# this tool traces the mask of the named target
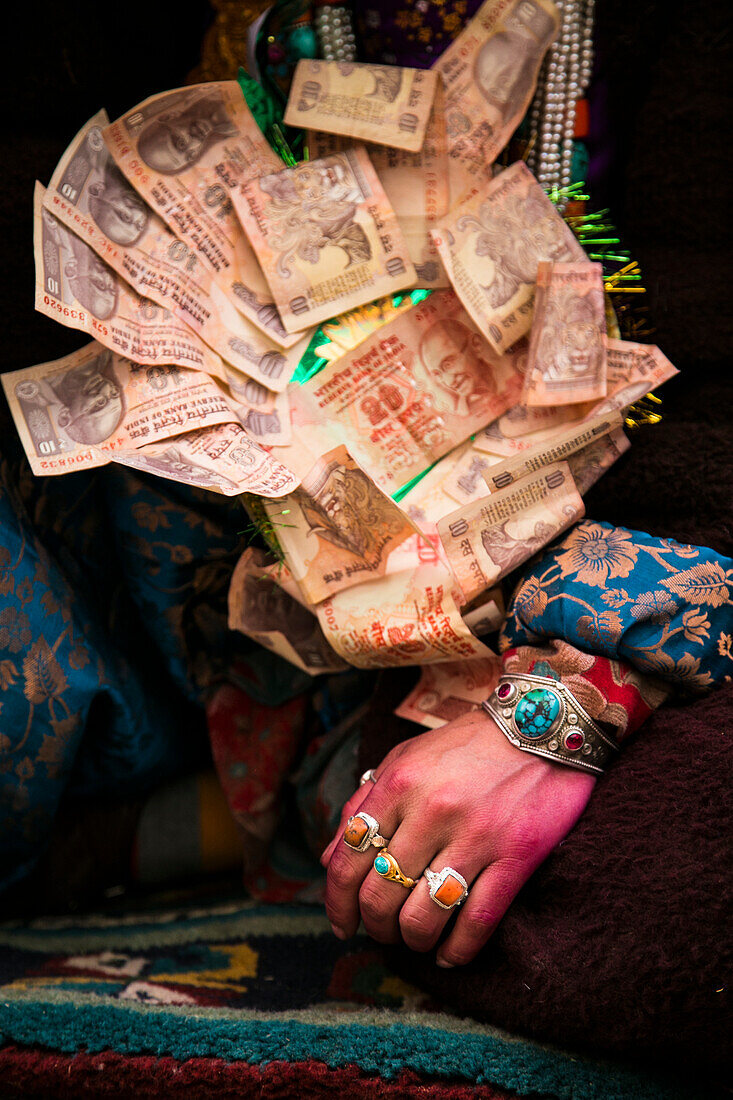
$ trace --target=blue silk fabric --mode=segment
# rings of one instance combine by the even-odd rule
[[[642,671],[674,683],[679,690],[702,691],[733,676],[733,560],[721,556],[709,548],[690,546],[586,519],[574,527],[561,540],[539,556],[524,571],[511,601],[501,638],[502,648],[536,643],[540,639],[561,638],[582,650],[625,660]]]
[[[116,799],[137,797],[207,756],[207,741],[202,701],[210,685],[244,639],[226,629],[226,595],[232,567],[243,547],[244,514],[241,503],[114,466],[53,478],[33,478],[23,460],[14,461],[0,455],[0,889],[26,875],[47,842],[61,795]]]

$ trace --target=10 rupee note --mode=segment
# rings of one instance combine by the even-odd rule
[[[79,237],[136,292],[170,311],[171,315],[198,334],[203,341],[233,367],[275,391],[283,391],[306,346],[301,342],[286,351],[237,311],[193,246],[177,238],[119,171],[106,147],[103,131],[109,120],[102,110],[83,127],[63,155],[46,190],[44,204],[51,214]]]
[[[556,35],[561,22],[558,8],[549,0],[487,0],[435,63],[433,70],[441,74],[444,82],[451,171],[452,206],[461,201],[470,191],[481,187],[490,176],[490,167],[523,118],[535,90],[538,75],[546,50]]]
[[[602,264],[589,262],[561,263],[542,261],[538,266],[534,316],[530,338],[523,401],[526,406],[557,406],[598,400],[607,394],[606,326]]]
[[[467,601],[471,600],[519,566],[573,523],[584,515],[584,506],[567,463],[561,462],[529,474],[507,488],[457,510],[438,523],[438,531],[453,572]]]
[[[110,460],[173,481],[231,496],[249,493],[270,498],[285,496],[297,487],[297,477],[290,469],[274,459],[268,452],[248,436],[240,424],[229,423],[218,426],[189,432],[164,442],[144,445],[137,450],[119,450],[110,454]]]
[[[452,285],[479,329],[499,353],[510,347],[531,328],[538,264],[544,260],[560,262],[586,261],[587,257],[574,235],[526,165],[520,161],[502,171],[469,199],[449,212],[431,232]]]
[[[297,165],[244,183],[233,197],[239,218],[268,279],[269,285],[286,329],[292,332],[328,319],[341,312],[416,283],[416,274],[394,212],[363,147],[356,147],[342,153]]]
[[[422,148],[439,77],[434,71],[375,64],[303,59],[296,65],[284,119],[286,125],[327,132],[416,152]]]
[[[213,380],[201,372],[169,366],[142,366],[118,355],[94,341],[83,348],[56,361],[44,363],[1,376],[6,396],[30,465],[35,474],[53,475],[104,464],[115,451],[130,449],[205,427],[230,422],[235,418],[231,404]]]
[[[309,602],[316,603],[344,589],[382,575],[388,570],[390,557],[397,546],[415,534],[415,528],[398,506],[382,492],[352,458],[345,446],[339,446],[320,457],[293,495],[281,503],[287,510],[287,521],[277,528],[277,536],[295,580]],[[264,504],[271,520],[282,514],[283,507]]]
[[[448,279],[429,230],[448,212],[450,203],[448,175],[447,140],[442,90],[438,88],[422,148],[417,154],[391,147],[366,144],[368,154],[396,216],[415,268],[419,287],[434,289],[448,286]],[[348,139],[311,130],[308,135],[308,145],[312,157],[319,158],[345,150],[348,146]]]
[[[231,199],[243,181],[283,167],[250,112],[237,81],[205,83],[160,93],[145,100],[103,129],[105,143],[120,170],[152,209],[160,215],[175,235],[195,253],[239,311],[282,346],[295,342],[283,327],[263,275],[236,218]]]
[[[233,572],[228,597],[228,625],[230,630],[240,631],[311,675],[340,671],[349,666],[333,650],[327,641],[315,614],[296,599],[277,582],[277,567],[273,570],[267,554],[257,548],[250,547],[242,555]]]
[[[34,197],[34,248],[36,271],[35,307],[41,313],[68,326],[83,331],[114,351],[137,362],[152,365],[164,363],[201,370],[223,381],[227,381],[227,373],[221,358],[204,343],[199,336],[165,309],[134,291],[83,240],[60,223],[44,206],[45,189],[37,182]]]
[[[449,661],[424,667],[417,685],[394,711],[397,716],[410,720],[430,729],[436,729],[464,715],[480,708],[482,702],[490,696],[498,682],[502,666],[499,656],[473,658],[461,661]]]

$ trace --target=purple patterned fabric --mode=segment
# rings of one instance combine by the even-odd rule
[[[463,28],[480,6],[482,0],[398,0],[367,0],[366,4],[353,5],[361,43],[361,54],[364,60],[428,69]]]

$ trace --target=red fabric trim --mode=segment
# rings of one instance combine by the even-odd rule
[[[72,1055],[10,1045],[0,1050],[0,1076],[5,1100],[13,1100],[17,1097],[53,1097],[57,1100],[105,1100],[109,1097],[153,1100],[181,1097],[190,1100],[272,1100],[319,1100],[324,1097],[336,1100],[428,1100],[517,1100],[517,1094],[490,1086],[430,1080],[410,1071],[404,1071],[391,1081],[364,1072],[352,1064],[334,1069],[321,1062],[272,1062],[262,1067],[219,1059],[196,1058],[181,1062],[170,1057],[128,1056],[110,1050],[95,1054],[79,1053]]]
[[[567,643],[545,643],[537,646],[524,646],[508,649],[501,656],[507,672],[533,672],[538,664],[537,675],[547,674],[542,667],[549,665],[566,684],[593,718],[610,728],[616,740],[621,742],[642,725],[650,716],[665,696],[656,689],[645,698],[642,692],[646,678],[626,662],[603,656],[595,656],[576,649]],[[558,647],[555,653],[550,650],[553,644]],[[577,655],[576,661],[571,657]]]

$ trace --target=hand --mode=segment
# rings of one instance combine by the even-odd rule
[[[590,775],[516,749],[486,713],[478,710],[433,731],[425,732],[395,747],[375,770],[377,782],[364,784],[345,804],[338,832],[320,859],[327,870],[326,910],[336,935],[345,939],[356,933],[361,918],[369,935],[383,943],[403,942],[414,951],[427,951],[434,947],[451,914],[431,900],[427,880],[420,877],[427,866],[436,871],[447,865],[462,873],[471,891],[460,909],[453,929],[438,951],[438,966],[466,965],[484,946],[522,885],[577,822],[589,799],[596,780]],[[359,854],[341,841],[347,819],[361,809],[375,818],[404,874],[420,880],[412,890],[380,877],[371,867],[378,852],[373,846]]]

